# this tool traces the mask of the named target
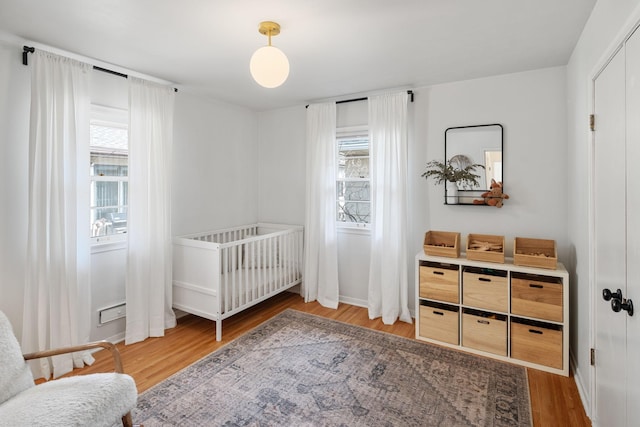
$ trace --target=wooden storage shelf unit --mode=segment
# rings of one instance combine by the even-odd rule
[[[416,257],[416,306],[419,310],[419,319],[416,323],[416,339],[425,341],[566,376],[569,375],[569,312],[568,304],[569,284],[568,273],[562,264],[558,263],[555,270],[516,265],[508,257],[503,264],[460,258],[455,259],[428,255],[421,252]]]

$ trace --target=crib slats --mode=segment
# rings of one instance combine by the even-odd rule
[[[192,283],[191,286],[212,289],[211,295],[216,295],[217,307],[208,308],[206,303],[194,309],[196,314],[200,314],[219,322],[223,319],[295,285],[301,282],[302,277],[303,233],[302,227],[287,227],[268,224],[263,229],[260,225],[255,224],[248,226],[240,227],[181,237],[183,241],[190,239],[206,243],[213,243],[211,251],[217,251],[217,258],[220,272],[215,283]],[[206,251],[206,246],[198,245]],[[188,264],[188,259],[180,261]]]
[[[254,266],[256,262],[257,255],[259,244],[259,242],[253,241],[251,243],[251,248],[249,262],[248,267],[250,268],[251,276],[251,280],[250,278],[252,284],[258,284],[259,282],[257,274],[258,270]],[[252,299],[255,299],[259,297],[259,290],[258,286],[251,286],[252,292]]]
[[[278,289],[280,289],[284,286],[284,282],[286,278],[284,265],[285,265],[284,261],[286,258],[286,246],[284,245],[285,239],[283,235],[278,236],[278,241],[277,245],[279,254],[276,259],[276,268],[279,273],[278,276]]]
[[[267,293],[271,293],[273,289],[274,277],[274,272],[271,266],[273,265],[274,245],[274,241],[272,237],[269,237],[267,241],[268,253],[267,262],[265,267],[266,267],[268,273],[267,286]]]
[[[227,312],[227,305],[226,298],[223,298],[223,295],[228,295],[228,287],[229,289],[228,282],[229,278],[227,272],[229,271],[228,260],[228,251],[226,248],[222,248],[221,256],[222,260],[221,265],[221,276],[220,280],[223,282],[221,289],[223,294],[217,297],[222,300],[223,305],[221,313]]]

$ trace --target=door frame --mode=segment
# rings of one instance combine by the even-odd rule
[[[589,308],[589,348],[595,348],[596,338],[596,305],[600,300],[600,293],[597,289],[595,277],[595,267],[596,249],[594,240],[595,234],[595,200],[594,195],[595,187],[595,132],[588,130],[587,140],[589,144],[587,160],[589,165],[588,180],[588,226],[589,230],[588,241],[588,258],[589,266],[588,270]],[[595,84],[596,80],[620,49],[624,48],[626,42],[640,26],[640,3],[624,24],[596,63],[589,75],[587,91],[588,110],[591,114],[595,114]],[[578,385],[578,390],[586,407],[585,408],[587,415],[593,421],[595,416],[596,406],[595,400],[596,396],[595,366],[591,364],[589,371],[588,385],[589,389],[589,398],[583,395],[586,384]],[[584,129],[588,129],[587,124]]]

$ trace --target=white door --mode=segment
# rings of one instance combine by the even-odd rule
[[[630,317],[625,315],[627,334],[627,425],[640,425],[640,29],[632,36],[626,43],[627,76],[626,81],[627,105],[627,136],[626,151],[627,191],[626,195],[627,229],[626,251],[627,255],[627,284],[626,297],[637,303],[639,312]]]
[[[595,103],[596,129],[594,141],[594,172],[595,270],[596,292],[600,294],[604,288],[614,292],[625,285],[626,266],[625,247],[625,180],[625,68],[624,51],[620,50],[595,81]],[[611,309],[611,304],[596,294],[596,337],[595,341],[596,357],[596,397],[594,426],[624,426],[626,407],[625,367],[626,363],[626,338],[625,317]]]
[[[638,426],[639,404],[637,383],[640,378],[638,370],[638,316],[630,316],[628,299],[640,301],[638,274],[640,270],[638,252],[640,193],[639,171],[640,161],[640,87],[640,42],[637,36],[628,40],[595,81],[595,102],[596,128],[594,142],[594,225],[596,298],[595,311],[596,328],[595,401],[594,426]],[[621,298],[615,298],[619,288]]]

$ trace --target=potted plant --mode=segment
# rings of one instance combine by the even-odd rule
[[[458,200],[458,183],[465,187],[473,188],[480,186],[479,180],[480,175],[474,173],[476,168],[485,168],[480,164],[470,164],[464,167],[455,167],[449,160],[445,163],[435,160],[427,163],[426,171],[421,176],[428,180],[431,176],[437,184],[447,183],[446,193],[447,199],[447,204],[457,204]]]

